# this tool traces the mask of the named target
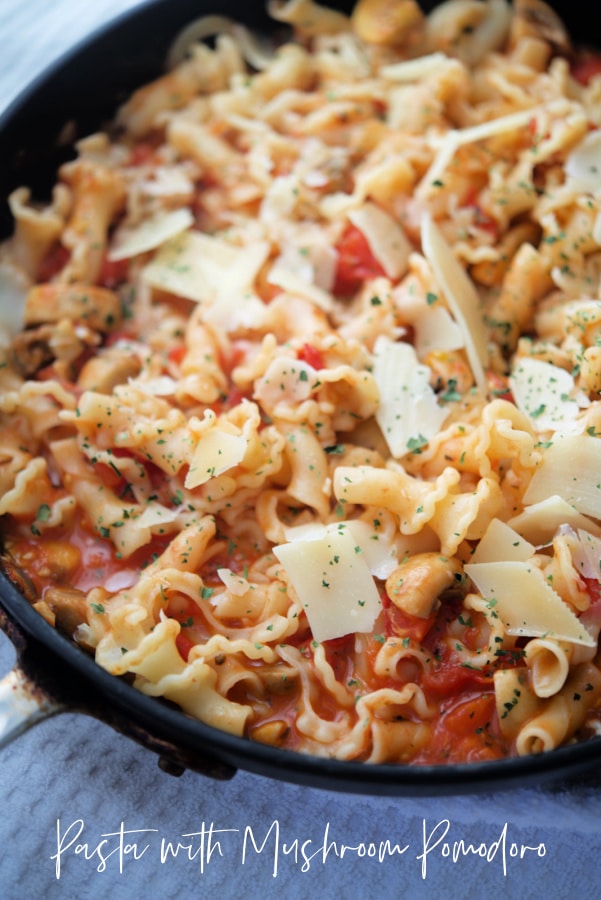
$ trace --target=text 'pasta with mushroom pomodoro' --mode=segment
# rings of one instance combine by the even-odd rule
[[[340,760],[417,765],[474,762],[531,754],[591,738],[601,731],[601,399],[601,58],[575,48],[558,16],[540,0],[448,0],[426,15],[414,0],[359,0],[349,16],[307,0],[268,3],[276,37],[268,38],[222,16],[205,16],[185,28],[171,48],[166,74],[132,94],[107,130],[84,138],[58,173],[51,199],[42,202],[24,185],[10,195],[15,231],[0,249],[3,305],[0,380],[0,526],[5,570],[43,617],[92,653],[98,665],[220,730],[290,750]]]

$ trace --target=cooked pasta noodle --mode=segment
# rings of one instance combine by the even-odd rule
[[[372,763],[435,764],[479,761],[540,752],[596,734],[601,713],[601,568],[601,143],[601,82],[598,74],[581,75],[579,54],[552,10],[534,17],[506,0],[447,0],[427,16],[413,0],[359,0],[348,17],[310,0],[272,1],[267,10],[291,35],[280,45],[218,15],[192,22],[172,47],[169,72],[128,98],[105,133],[88,136],[58,173],[50,204],[39,204],[25,185],[8,198],[16,227],[0,249],[2,279],[23,302],[20,328],[9,315],[0,332],[0,528],[5,572],[29,587],[28,598],[44,618],[82,644],[108,672],[131,679],[138,690],[235,735],[323,757]]]

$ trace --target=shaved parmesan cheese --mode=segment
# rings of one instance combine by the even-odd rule
[[[601,190],[601,130],[596,130],[587,134],[568,156],[565,163],[565,169],[569,186],[581,191],[595,192]]]
[[[207,324],[221,328],[227,335],[242,329],[260,329],[263,325],[268,309],[265,303],[253,293],[246,292],[242,295],[238,294],[221,295],[218,301],[208,308],[204,316],[204,320]]]
[[[187,231],[166,242],[160,249],[155,257],[142,271],[142,280],[152,287],[201,303],[211,303],[223,296],[242,294],[250,290],[259,271],[269,255],[269,244],[259,241],[244,247],[236,247],[222,239],[194,231]]]
[[[243,596],[250,590],[250,583],[243,577],[238,575],[228,568],[219,568],[217,571],[217,575],[233,596]]]
[[[439,51],[431,54],[420,57],[410,60],[383,66],[380,70],[380,75],[387,79],[398,82],[411,82],[420,80],[438,71],[449,64],[449,60],[447,56]]]
[[[518,533],[538,547],[549,544],[560,526],[568,524],[575,529],[583,528],[596,534],[601,534],[601,530],[589,519],[582,515],[570,504],[558,495],[553,495],[541,501],[526,507],[522,513],[509,520],[509,525]]]
[[[392,455],[396,458],[402,457],[412,449],[412,444],[424,444],[437,434],[449,412],[441,408],[429,383],[430,368],[419,363],[414,349],[410,344],[391,341],[381,335],[376,342],[374,350],[374,364],[373,373],[380,395],[380,401],[375,417]]]
[[[182,208],[167,212],[161,213],[150,219],[143,220],[140,224],[134,227],[124,227],[117,229],[113,238],[112,245],[108,253],[108,261],[117,261],[133,257],[158,248],[171,238],[175,237],[189,228],[194,224],[194,217],[189,209]]]
[[[366,633],[371,632],[381,608],[380,596],[364,555],[358,547],[349,529],[335,527],[320,538],[298,540],[274,547],[274,554],[284,567],[304,609],[315,640],[321,642],[354,633]]]
[[[579,435],[563,437],[556,441],[545,451],[541,465],[535,472],[523,498],[524,505],[541,502],[556,493],[581,513],[592,516],[597,519],[601,518],[601,440],[591,436]]]
[[[363,520],[348,520],[326,526],[317,522],[285,529],[285,536],[288,541],[305,540],[322,540],[326,535],[340,532],[344,530],[349,532],[353,538],[356,546],[363,553],[370,572],[376,578],[385,580],[399,564],[396,546],[391,542],[386,534],[376,531],[370,524]]]
[[[535,552],[535,547],[523,538],[510,526],[497,518],[493,518],[471,558],[471,563],[487,563],[505,561],[525,561],[531,558]]]
[[[275,261],[268,273],[267,278],[268,283],[279,287],[288,293],[306,298],[325,311],[331,310],[333,305],[331,296],[324,287],[330,287],[333,281],[334,271],[333,264],[329,273],[328,283],[320,287],[317,282],[317,268],[315,264],[314,255],[307,246],[302,251],[295,247],[289,245]],[[323,279],[324,273],[320,270],[320,274]]]
[[[601,581],[601,537],[596,536],[585,530],[579,529],[578,534],[582,550],[582,553],[585,564],[579,571],[585,578],[593,578]]]
[[[573,397],[575,385],[573,376],[562,368],[541,360],[525,357],[517,360],[509,380],[510,386],[517,406],[529,419],[534,430],[538,432],[552,430],[556,432],[564,432],[573,429],[579,413],[578,403]]]
[[[401,226],[387,213],[371,202],[367,202],[359,208],[348,213],[348,217],[352,224],[362,232],[374,257],[380,264],[389,278],[396,280],[406,273],[408,265],[408,261],[412,248]]]
[[[539,637],[548,636],[589,647],[596,647],[596,641],[587,631],[576,616],[551,587],[540,570],[524,561],[469,564],[465,566],[466,573],[472,580],[492,611],[500,618],[509,634],[520,636]]]
[[[462,330],[449,313],[440,303],[433,306],[425,308],[415,319],[413,323],[415,330],[415,345],[418,356],[422,359],[429,353],[435,350],[442,351],[450,351],[463,348],[465,344]]]
[[[442,290],[453,315],[463,334],[468,358],[477,386],[486,393],[487,385],[484,370],[487,363],[487,332],[479,296],[473,283],[456,258],[441,232],[429,214],[425,214],[422,221],[422,241],[423,251]]]
[[[185,481],[185,487],[189,489],[199,486],[211,478],[219,475],[238,464],[243,459],[247,446],[247,441],[244,436],[233,434],[214,428],[202,436],[195,450]]]

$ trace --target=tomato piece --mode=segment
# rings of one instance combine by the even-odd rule
[[[39,283],[44,283],[49,281],[64,268],[70,258],[70,251],[61,244],[57,242],[45,256],[40,265],[37,274],[37,279]]]
[[[323,642],[327,660],[334,672],[335,676],[338,681],[345,682],[349,676],[352,666],[352,653],[354,642],[354,635],[350,634],[339,638],[327,640]]]
[[[501,758],[507,755],[507,746],[498,733],[494,693],[490,692],[477,696],[465,697],[444,712],[436,726],[433,737],[417,761],[421,763],[460,763],[481,761]]]
[[[426,618],[416,616],[406,613],[391,603],[385,607],[386,630],[387,636],[409,637],[419,643],[422,643],[425,637],[432,627],[436,619],[435,613]]]
[[[180,631],[175,640],[175,643],[178,650],[183,659],[187,662],[191,650],[195,645],[193,641],[188,636],[184,631]]]
[[[145,142],[141,142],[136,144],[131,148],[129,165],[136,166],[151,164],[155,162],[155,148],[149,143]]]
[[[492,687],[492,676],[474,668],[455,663],[453,664],[444,664],[430,672],[424,672],[420,677],[420,684],[427,696],[443,699],[457,696],[468,691],[481,693],[483,689]]]
[[[98,284],[111,289],[126,281],[128,272],[129,260],[125,259],[116,261],[110,261],[105,254],[102,262],[98,278]]]
[[[324,360],[323,355],[320,350],[319,350],[309,343],[304,343],[302,347],[297,354],[298,359],[304,361],[315,369],[320,369],[324,368]]]
[[[570,72],[573,78],[581,85],[587,86],[593,78],[601,73],[601,55],[593,52],[587,51],[576,57],[571,66]]]
[[[168,362],[177,366],[180,366],[182,361],[185,356],[187,352],[187,348],[185,344],[181,344],[177,346],[172,348],[168,352],[167,356]]]
[[[350,296],[357,291],[365,280],[384,275],[384,270],[373,254],[368,242],[362,232],[356,227],[351,225],[345,231],[335,249],[338,255],[334,287],[334,294],[342,296]]]

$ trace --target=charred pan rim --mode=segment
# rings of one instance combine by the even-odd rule
[[[217,779],[230,779],[239,768],[265,777],[321,789],[368,795],[408,796],[438,796],[477,793],[528,784],[586,779],[590,783],[592,770],[599,767],[601,737],[538,755],[490,762],[431,766],[356,763],[320,758],[259,744],[215,729],[154,698],[143,695],[123,679],[110,675],[76,644],[47,623],[0,570],[0,625],[16,647],[19,667],[38,689],[74,712],[91,714],[159,755],[166,769],[176,773],[188,768]],[[5,163],[0,169],[0,237],[10,234],[11,220],[6,198],[12,189],[23,184],[31,186],[35,197],[47,194],[59,165],[72,155],[72,142],[108,121],[129,92],[160,74],[167,48],[179,30],[196,16],[215,11],[215,0],[151,0],[101,28],[47,70],[0,116],[0,145]],[[591,18],[565,0],[550,3],[562,15],[575,40],[601,44],[601,34],[590,36]],[[262,5],[248,6],[234,0],[220,0],[218,11],[260,29],[270,27]],[[329,0],[329,5],[345,10],[352,4],[343,0]],[[426,11],[437,4],[431,0],[421,0]]]

